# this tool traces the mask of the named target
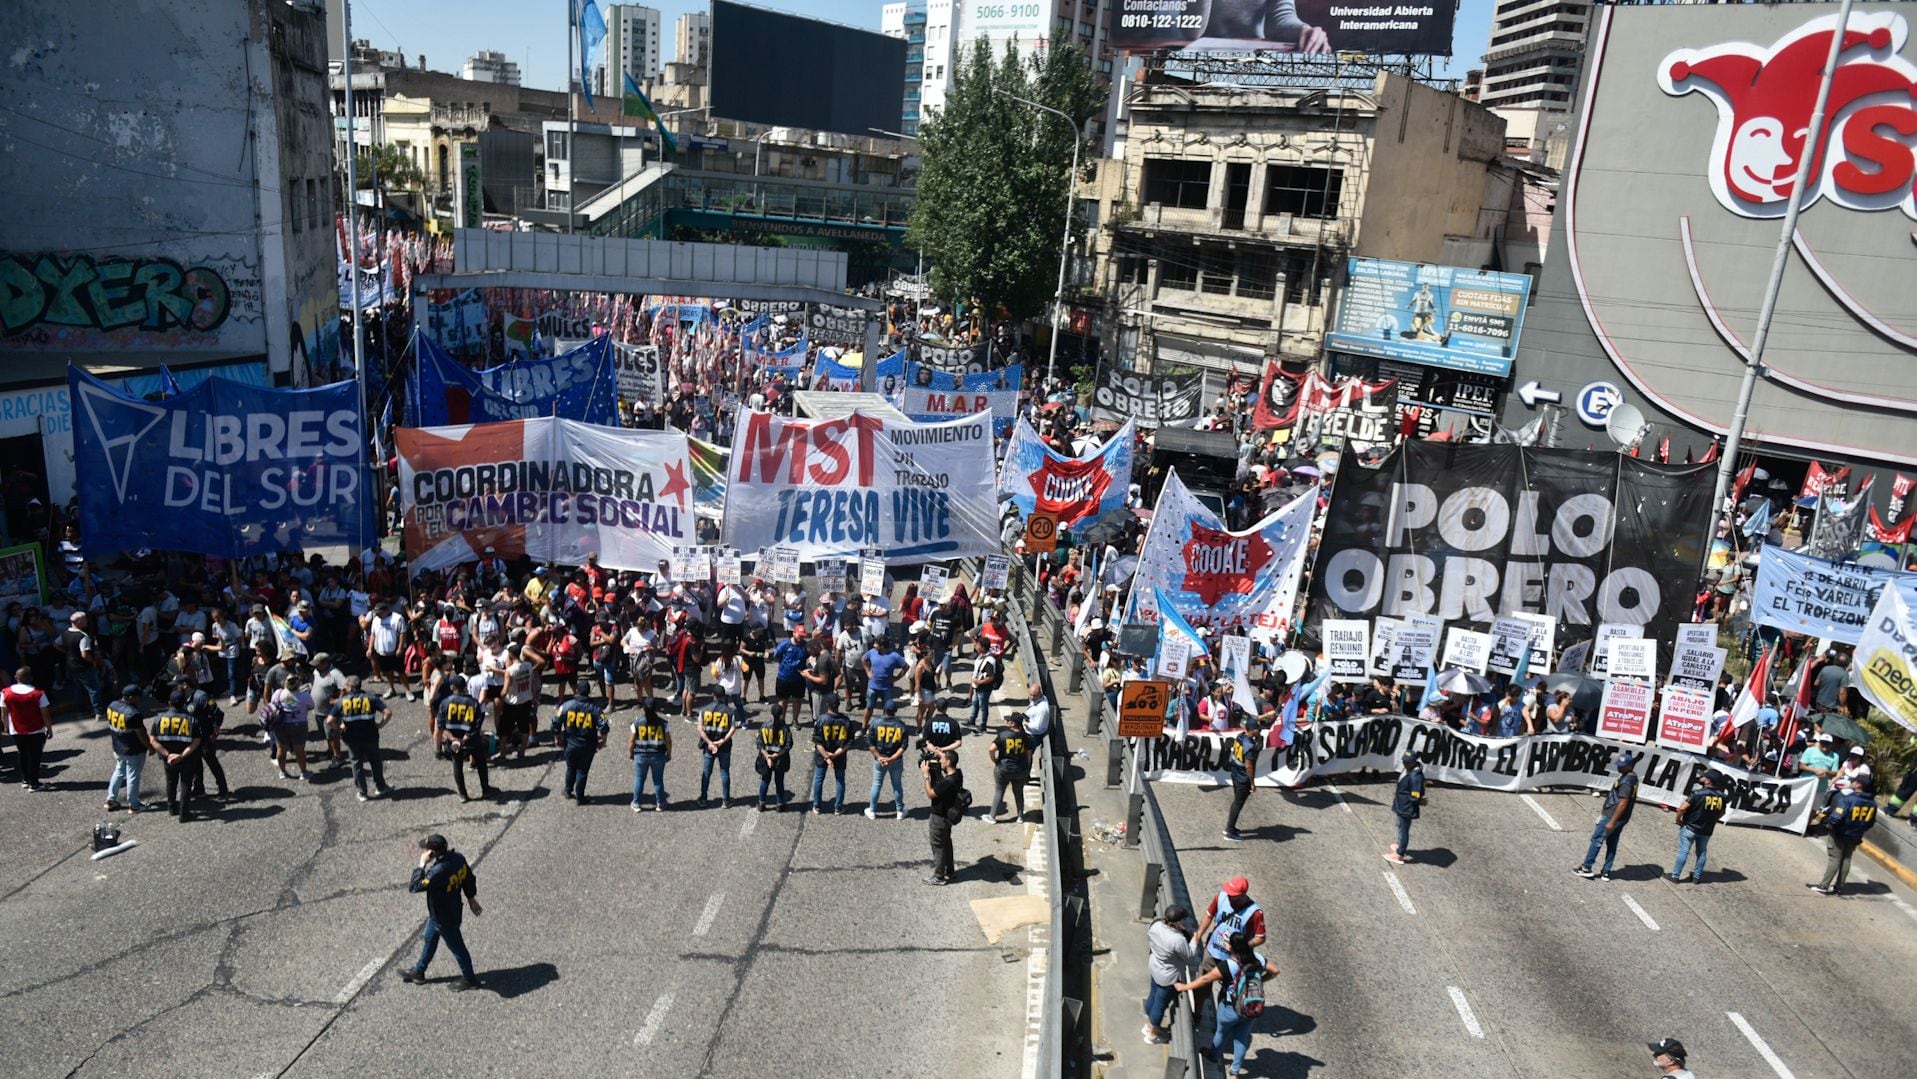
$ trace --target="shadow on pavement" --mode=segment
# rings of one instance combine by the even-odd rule
[[[1314,1017],[1276,1004],[1268,1004],[1266,1011],[1257,1028],[1258,1032],[1272,1036],[1295,1036],[1310,1033],[1318,1027]]]
[[[295,797],[295,793],[290,788],[274,786],[234,786],[231,791],[237,801],[253,801],[265,799],[283,799]]]
[[[1416,845],[1415,839],[1410,851],[1411,864],[1432,866],[1438,868],[1448,868],[1457,862],[1457,855],[1448,848],[1423,848]]]
[[[510,968],[490,970],[481,973],[482,988],[493,992],[504,999],[511,999],[540,989],[559,979],[559,975],[556,966],[548,962],[538,962]]]
[[[1015,884],[1020,883],[1020,874],[1024,871],[1023,867],[1003,860],[994,855],[988,855],[968,865],[957,868],[952,878],[954,882],[969,880]]]
[[[196,808],[196,816],[202,819],[232,822],[262,819],[284,813],[285,807],[281,805],[266,805],[238,806],[228,805],[209,810],[203,807]]]
[[[1249,1075],[1279,1079],[1310,1076],[1313,1069],[1327,1067],[1326,1063],[1301,1053],[1282,1052],[1266,1049],[1257,1051],[1247,1056],[1247,1066]]]
[[[1283,824],[1270,824],[1247,829],[1243,832],[1247,837],[1278,842],[1285,842],[1300,835],[1311,834],[1311,829]]]

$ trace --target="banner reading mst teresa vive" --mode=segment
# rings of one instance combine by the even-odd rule
[[[862,550],[877,549],[893,564],[909,564],[996,552],[999,548],[991,417],[987,414],[940,423],[909,423],[858,412],[830,420],[791,419],[765,412],[740,409],[728,471],[722,542],[739,550],[795,547],[806,562],[857,557]]]
[[[1082,533],[1098,518],[1125,505],[1133,467],[1135,428],[1129,420],[1105,443],[1082,458],[1066,457],[1050,449],[1027,421],[1020,419],[1016,424],[999,475],[999,494],[1009,497],[1025,520],[1040,511],[1054,515],[1060,525]]]
[[[157,402],[127,395],[73,366],[68,373],[84,549],[94,558],[144,548],[231,557],[333,544],[365,547],[374,538],[374,492],[366,467],[356,386],[347,381],[309,390],[274,390],[215,377]]]
[[[593,553],[606,568],[651,571],[676,548],[696,543],[686,436],[678,432],[622,430],[549,417],[464,426],[396,430],[404,535],[412,570],[421,571],[477,560],[488,546],[503,558],[529,557],[540,562],[580,565]]]
[[[556,416],[588,423],[611,425],[617,424],[616,366],[609,336],[602,335],[573,350],[550,358],[519,360],[486,370],[472,371],[447,354],[428,334],[415,334],[418,357],[417,372],[407,404],[408,426],[427,427]]]
[[[1375,470],[1363,467],[1346,451],[1325,526],[1312,588],[1312,619],[1426,615],[1484,630],[1497,616],[1532,612],[1557,621],[1559,646],[1589,637],[1602,622],[1642,626],[1646,637],[1669,641],[1690,610],[1713,483],[1712,465],[1666,465],[1609,452],[1411,442],[1396,449]]]

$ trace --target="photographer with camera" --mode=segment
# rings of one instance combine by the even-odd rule
[[[932,854],[932,874],[923,880],[929,885],[942,886],[950,882],[955,871],[952,827],[963,818],[971,797],[964,787],[962,770],[958,766],[956,752],[928,745],[921,753],[920,764],[926,794],[929,800],[929,837]]]
[[[476,878],[464,856],[451,848],[443,835],[431,834],[418,841],[422,854],[409,882],[409,891],[426,894],[427,914],[421,951],[417,964],[400,972],[407,983],[422,984],[426,981],[425,973],[443,937],[463,976],[450,987],[456,992],[479,988],[461,928],[464,910],[460,901],[462,894],[475,917],[484,912],[476,896]]]

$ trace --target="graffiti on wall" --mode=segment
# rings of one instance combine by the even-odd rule
[[[98,257],[83,253],[61,254],[0,254],[0,340],[20,344],[49,343],[69,346],[110,334],[115,342],[135,334],[158,346],[213,343],[229,321],[250,321],[248,315],[257,309],[259,281],[242,269],[200,264],[187,265],[164,256]]]

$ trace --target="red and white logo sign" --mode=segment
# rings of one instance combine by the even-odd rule
[[[1102,458],[1060,460],[1047,456],[1038,471],[1027,477],[1035,496],[1036,512],[1053,514],[1061,525],[1070,525],[1096,513],[1099,503],[1109,488],[1112,478]]]
[[[1182,550],[1185,571],[1181,587],[1186,591],[1196,593],[1207,606],[1216,605],[1226,594],[1251,592],[1258,572],[1271,560],[1275,553],[1260,531],[1254,530],[1241,535],[1207,527],[1194,521],[1191,525],[1191,537]]]
[[[1845,28],[1822,129],[1811,133],[1811,115],[1838,16],[1809,20],[1768,48],[1741,42],[1670,52],[1658,66],[1658,84],[1671,96],[1701,93],[1717,105],[1718,119],[1708,179],[1718,201],[1733,213],[1752,218],[1782,218],[1804,154],[1812,154],[1805,208],[1824,198],[1851,210],[1875,211],[1896,208],[1917,219],[1917,66],[1898,55],[1909,33],[1904,16],[1893,11],[1854,15]]]

